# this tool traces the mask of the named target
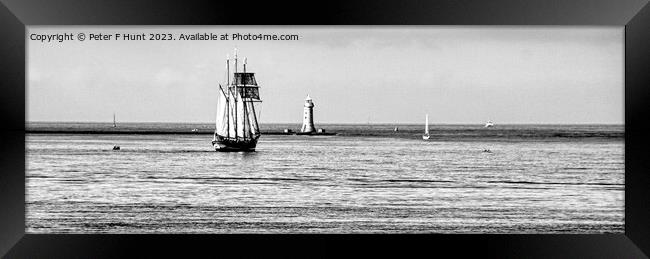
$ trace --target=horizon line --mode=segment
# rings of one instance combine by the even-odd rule
[[[575,122],[571,123],[561,122],[542,122],[538,123],[530,122],[506,122],[502,123],[495,123],[495,125],[625,125],[625,123],[607,122]],[[348,124],[361,125],[416,125],[425,124],[422,122],[401,122],[397,123],[389,122],[321,122],[314,124],[335,125],[344,125]],[[116,123],[117,125],[121,124],[150,123],[155,124],[159,123],[180,124],[214,124],[214,122],[160,122],[150,121],[146,122],[140,121],[125,121]],[[113,124],[113,122],[101,121],[25,121],[25,123],[95,123],[99,124],[100,123]],[[486,122],[444,122],[434,123],[430,122],[429,125],[470,125],[475,124],[482,125]],[[292,124],[301,125],[303,122],[259,122],[259,124]]]

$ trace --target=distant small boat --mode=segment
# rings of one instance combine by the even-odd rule
[[[422,135],[423,140],[427,140],[430,139],[429,131],[428,118],[428,114],[426,114],[425,125],[425,132],[423,136]]]
[[[487,128],[495,126],[494,125],[492,121],[488,121],[488,123],[487,121],[484,127]]]
[[[397,128],[396,126],[394,129],[394,132],[398,132],[399,130],[398,126]]]
[[[113,150],[120,150],[120,146],[117,146],[117,145],[113,147]]]
[[[113,126],[115,129],[116,125],[115,112],[113,115]]]

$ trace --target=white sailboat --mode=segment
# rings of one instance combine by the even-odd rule
[[[428,118],[428,114],[426,114],[425,127],[425,132],[423,136],[422,135],[423,140],[428,140],[430,138],[429,131]]]
[[[495,126],[494,125],[492,121],[488,121],[485,125],[484,127],[487,128]]]

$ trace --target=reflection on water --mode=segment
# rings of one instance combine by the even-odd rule
[[[27,233],[367,233],[371,232],[480,233],[624,233],[624,144],[622,139],[603,139],[584,141],[422,141],[418,139],[333,136],[262,136],[256,152],[213,152],[210,144],[211,136],[201,135],[50,135],[30,134],[26,137],[27,198]],[[111,151],[113,145],[121,145],[121,151]]]

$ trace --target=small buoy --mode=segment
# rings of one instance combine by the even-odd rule
[[[113,147],[113,150],[120,150],[120,146],[117,146],[117,145]]]

